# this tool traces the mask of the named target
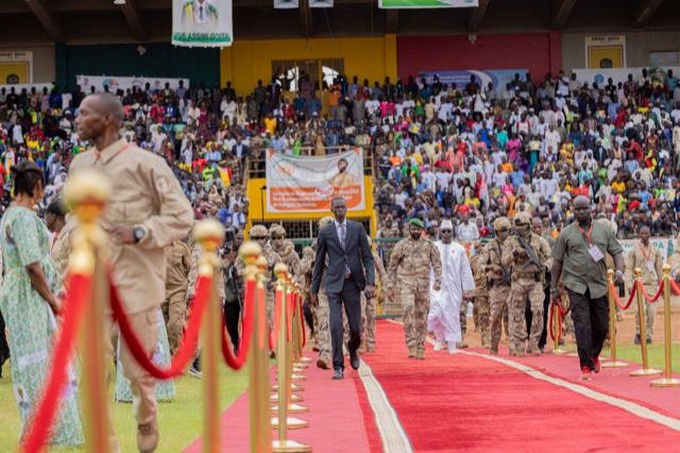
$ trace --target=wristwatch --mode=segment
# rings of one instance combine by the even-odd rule
[[[145,230],[141,227],[134,227],[133,230],[133,234],[135,243],[139,243],[145,236],[146,234]]]

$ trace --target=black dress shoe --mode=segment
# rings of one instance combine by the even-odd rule
[[[350,362],[351,366],[354,370],[358,370],[360,365],[360,361],[358,351],[354,351],[350,353]]]
[[[341,368],[337,368],[334,370],[333,379],[337,380],[342,379],[343,379],[344,375],[343,374],[343,369]]]

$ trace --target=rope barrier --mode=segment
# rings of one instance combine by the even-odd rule
[[[291,291],[286,294],[287,301],[286,308],[286,327],[287,325],[286,331],[287,335],[286,338],[289,343],[292,339],[292,319],[294,307],[294,298],[293,300],[294,295]]]
[[[198,342],[198,335],[204,313],[209,301],[212,281],[212,276],[199,276],[197,280],[195,297],[185,333],[180,349],[173,358],[170,366],[166,370],[158,368],[142,345],[123,310],[122,303],[116,288],[110,278],[110,300],[114,318],[118,323],[123,337],[137,362],[153,376],[159,379],[169,379],[181,375],[188,364],[193,361]]]
[[[60,399],[67,376],[67,370],[74,343],[83,315],[87,300],[92,290],[92,277],[75,273],[68,276],[66,285],[69,289],[65,297],[63,310],[64,318],[52,355],[52,361],[49,368],[52,371],[48,377],[42,394],[24,437],[21,451],[27,453],[41,452],[50,435],[50,427],[57,412]]]
[[[628,309],[631,305],[634,299],[635,295],[637,291],[637,285],[634,285],[632,291],[626,304],[622,304],[619,298],[617,289],[612,283],[610,286],[610,290],[614,296],[614,300],[616,304],[620,309],[624,311]]]
[[[680,295],[680,288],[677,283],[676,281],[671,279],[670,282],[671,289],[675,295]]]
[[[307,341],[307,336],[305,326],[304,316],[303,303],[302,299],[298,294],[296,297],[298,302],[297,304],[299,315],[300,324],[300,328],[302,335],[302,341],[301,348],[305,348]]]
[[[275,291],[274,311],[273,318],[273,324],[272,329],[269,333],[269,345],[270,351],[276,351],[278,343],[278,335],[280,327],[281,321],[281,311],[282,297],[283,293],[279,291]]]
[[[663,293],[664,288],[664,284],[662,280],[659,285],[659,288],[656,294],[652,297],[649,296],[641,282],[639,282],[639,286],[638,290],[641,291],[642,294],[646,301],[650,303],[654,303],[658,301],[660,297]]]
[[[255,305],[252,299],[256,289],[256,282],[247,280],[245,288],[243,325],[241,338],[242,339],[238,354],[234,354],[232,341],[227,337],[224,327],[222,330],[222,350],[225,361],[229,367],[235,370],[240,370],[246,363],[249,353],[250,348],[255,315]],[[264,345],[260,343],[260,348]]]

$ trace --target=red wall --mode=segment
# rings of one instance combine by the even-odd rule
[[[416,75],[421,71],[508,69],[528,68],[536,80],[541,80],[549,70],[556,74],[561,67],[561,32],[551,32],[549,33],[490,35],[478,34],[474,44],[468,40],[468,35],[403,37],[397,37],[397,60],[399,77],[405,80],[410,75]]]

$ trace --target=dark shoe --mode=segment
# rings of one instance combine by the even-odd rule
[[[330,369],[330,366],[329,366],[327,361],[321,358],[319,358],[316,363],[317,367],[321,369]]]
[[[601,364],[599,358],[599,356],[597,356],[593,358],[593,370],[595,373],[599,373],[601,369]]]
[[[465,342],[460,342],[456,344],[456,347],[459,349],[465,349],[469,347]]]
[[[638,334],[636,334],[634,339],[634,343],[637,345],[640,345],[641,344],[640,335]]]
[[[344,378],[343,371],[344,370],[340,368],[336,368],[334,371],[333,377],[331,377],[335,380],[339,380]]]
[[[137,442],[138,448],[141,453],[151,453],[156,451],[159,439],[159,435],[157,426],[155,422],[143,424],[138,425],[137,434]]]
[[[651,343],[652,345],[652,340],[651,338],[647,338],[646,340],[646,344],[650,345]]]
[[[351,366],[354,370],[358,370],[360,366],[360,362],[359,355],[357,351],[353,351],[355,352],[350,352],[350,362]]]

